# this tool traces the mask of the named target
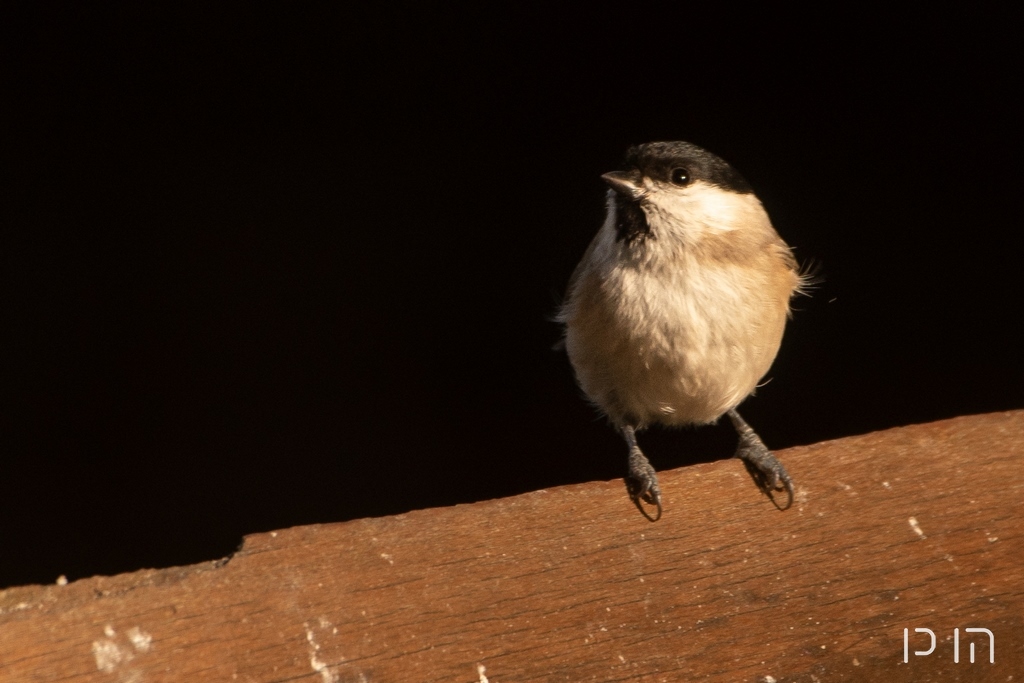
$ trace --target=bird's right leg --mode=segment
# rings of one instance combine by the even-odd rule
[[[629,448],[628,465],[628,473],[626,479],[627,490],[633,502],[644,516],[650,521],[657,521],[662,515],[661,495],[656,473],[649,461],[639,448],[636,437],[634,425],[626,425],[622,427],[622,432]],[[644,506],[643,502],[656,507],[656,512],[653,518]]]
[[[748,472],[762,492],[766,494],[778,509],[785,510],[792,505],[794,494],[792,480],[781,463],[767,448],[760,438],[734,408],[728,414],[739,436],[739,442],[735,456],[742,460]],[[787,502],[783,505],[776,501],[774,493],[782,491],[787,492]]]

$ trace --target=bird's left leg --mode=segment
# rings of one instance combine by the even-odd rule
[[[635,428],[631,425],[622,426],[622,432],[629,448],[628,465],[628,473],[626,479],[627,489],[631,499],[643,515],[650,521],[657,521],[662,515],[661,495],[656,473],[649,461],[639,448],[636,437]],[[656,512],[653,518],[643,506],[643,502],[656,507]]]
[[[763,442],[753,430],[743,419],[736,410],[731,409],[728,414],[739,436],[739,442],[735,456],[741,459],[758,488],[769,497],[778,509],[785,510],[792,505],[794,493],[792,481],[782,464],[767,448]],[[773,494],[784,489],[787,493],[788,498],[785,505],[780,505]]]

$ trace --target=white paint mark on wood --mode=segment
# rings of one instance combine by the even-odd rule
[[[909,517],[908,522],[914,532],[922,539],[927,538],[915,517]]]
[[[152,644],[152,636],[148,633],[136,626],[131,628],[127,632],[127,636],[135,649],[139,652],[148,652]]]
[[[309,645],[310,655],[310,665],[315,672],[319,673],[324,683],[337,683],[338,679],[336,675],[331,671],[326,663],[319,659],[320,644],[317,643],[312,629],[307,624],[305,625],[306,638]]]
[[[107,673],[113,672],[125,659],[125,654],[117,644],[113,640],[107,639],[103,639],[92,642],[92,650],[98,670]]]

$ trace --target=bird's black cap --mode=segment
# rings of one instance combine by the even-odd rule
[[[624,162],[625,169],[637,169],[644,175],[653,179],[668,182],[673,169],[682,167],[688,170],[692,179],[700,180],[737,193],[746,194],[754,192],[749,184],[733,167],[716,155],[696,145],[681,141],[671,142],[652,142],[631,147],[627,150]]]

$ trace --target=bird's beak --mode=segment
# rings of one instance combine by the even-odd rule
[[[617,193],[627,199],[635,201],[643,197],[644,192],[641,175],[636,169],[631,171],[614,171],[606,173],[601,176],[604,181]]]

